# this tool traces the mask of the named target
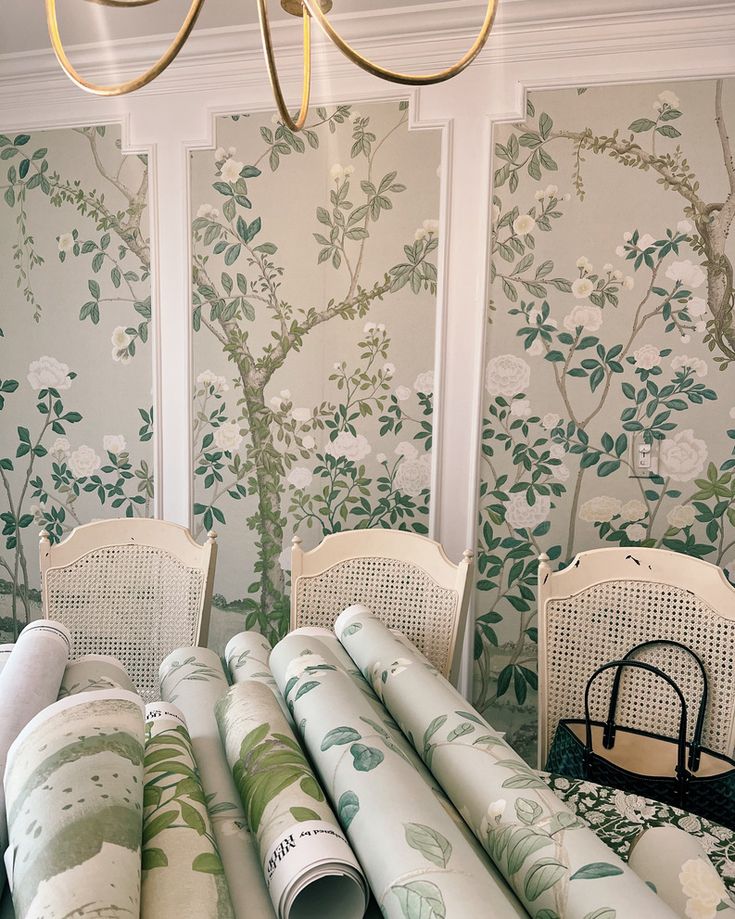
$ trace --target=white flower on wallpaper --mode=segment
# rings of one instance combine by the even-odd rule
[[[206,203],[199,206],[197,210],[196,216],[214,221],[218,220],[220,215],[220,211],[210,204]]]
[[[647,344],[637,349],[633,353],[633,357],[637,366],[644,370],[650,370],[661,365],[662,359],[659,348],[651,344]]]
[[[120,434],[116,435],[105,435],[103,438],[103,449],[107,452],[112,453],[116,455],[126,451],[127,447],[126,441],[124,436]]]
[[[513,232],[520,236],[524,236],[532,233],[536,226],[536,221],[530,214],[521,214],[513,221]]]
[[[71,387],[72,381],[69,375],[70,369],[67,364],[60,362],[55,357],[43,356],[30,363],[27,378],[32,389],[37,391],[48,388],[53,388],[60,391],[67,390]]]
[[[413,388],[418,393],[423,393],[429,395],[433,393],[434,389],[434,370],[427,370],[418,374],[414,381]]]
[[[696,516],[696,509],[691,505],[685,505],[677,504],[668,511],[666,519],[670,526],[682,529],[695,523]]]
[[[531,402],[527,399],[514,399],[511,405],[510,412],[511,416],[524,419],[529,417],[532,412]]]
[[[505,517],[506,522],[515,529],[527,529],[532,530],[547,519],[551,510],[551,500],[549,496],[543,495],[538,497],[533,505],[529,504],[525,492],[512,494],[506,506]]]
[[[309,487],[313,479],[313,474],[307,467],[296,467],[292,469],[288,475],[287,480],[292,487],[300,489],[304,489]]]
[[[541,419],[541,423],[543,428],[548,431],[556,427],[562,420],[560,414],[553,412],[546,412]]]
[[[511,397],[526,391],[529,385],[531,369],[529,364],[522,358],[508,353],[492,358],[487,364],[485,376],[485,384],[487,392],[492,396],[500,396]]]
[[[699,378],[707,376],[709,367],[705,361],[696,357],[691,357],[687,355],[678,355],[671,360],[671,367],[673,371],[684,369],[690,369]]]
[[[591,305],[584,305],[580,304],[575,306],[565,317],[563,321],[564,327],[573,333],[577,328],[581,328],[588,332],[595,332],[599,330],[603,323],[603,317],[602,310],[598,307]],[[577,281],[572,284],[573,289]],[[580,279],[585,281],[588,279]]]
[[[56,458],[64,458],[68,457],[71,451],[71,446],[69,440],[65,437],[57,437],[52,443],[49,449],[51,455]]]
[[[636,523],[626,528],[626,534],[629,540],[633,542],[642,542],[647,536],[647,528],[641,524]]]
[[[237,181],[244,166],[243,162],[229,158],[222,164],[220,174],[224,182],[234,183]]]
[[[73,474],[76,478],[80,478],[92,475],[101,467],[101,460],[99,456],[92,447],[86,445],[82,445],[70,454],[68,461],[69,466]]]
[[[60,234],[58,238],[58,248],[59,252],[70,253],[73,251],[74,244],[75,242],[73,234],[70,232]]]
[[[645,503],[638,499],[632,499],[622,505],[620,512],[621,516],[625,521],[634,522],[644,519],[648,512],[648,509]]]
[[[294,407],[290,413],[293,420],[301,424],[304,424],[312,420],[313,415],[312,410],[306,407]]]
[[[566,464],[560,463],[552,468],[551,476],[558,482],[564,482],[568,481],[571,475],[571,470]]]
[[[417,449],[413,443],[408,441],[402,441],[397,444],[394,451],[397,456],[403,457],[408,460],[416,459],[419,454]]]
[[[667,90],[663,90],[657,97],[653,104],[653,108],[657,111],[661,112],[666,107],[678,109],[680,105],[680,99],[673,91]]]
[[[708,454],[707,444],[702,440],[695,437],[692,429],[685,429],[676,432],[661,443],[660,452],[660,459],[663,475],[676,482],[686,482],[694,479],[701,474],[704,469]]]
[[[206,390],[211,390],[213,395],[223,394],[229,391],[229,386],[224,376],[219,375],[208,369],[199,373],[196,379],[197,386]]]
[[[403,402],[408,400],[411,396],[412,392],[410,388],[404,385],[400,385],[394,390],[394,394],[396,398],[399,402]]]
[[[214,430],[214,443],[219,449],[229,453],[233,453],[237,451],[241,445],[244,439],[240,429],[240,425],[235,421],[226,421]]]
[[[371,452],[372,448],[366,437],[361,434],[355,435],[347,431],[341,431],[335,439],[325,446],[325,452],[335,457],[344,457],[351,461],[358,462],[362,460]]]
[[[584,521],[593,523],[602,522],[608,522],[621,513],[622,507],[622,502],[617,498],[605,495],[601,495],[592,498],[584,502],[579,509],[579,517]]]
[[[729,896],[723,882],[714,866],[709,862],[701,858],[695,858],[687,861],[682,865],[679,876],[682,892],[687,899],[686,909],[687,919],[713,919],[717,916],[719,904],[723,901],[729,902]]]
[[[431,455],[426,453],[414,458],[405,457],[399,465],[394,478],[395,487],[406,495],[419,496],[423,489],[428,488],[431,482]]]
[[[111,338],[112,346],[111,354],[114,361],[126,364],[130,362],[131,356],[127,350],[132,340],[131,336],[127,332],[125,327],[121,326],[117,326],[113,331]]]
[[[694,264],[690,259],[672,262],[667,268],[666,273],[666,277],[682,284],[689,289],[693,290],[702,286],[706,280],[706,275],[704,270],[698,265]]]
[[[706,301],[700,297],[692,297],[687,304],[687,310],[693,318],[698,318],[705,315],[707,313],[708,307]]]
[[[417,229],[414,235],[414,239],[418,241],[422,240],[431,235],[437,236],[439,232],[439,221],[436,219],[427,219],[423,221],[422,226]]]

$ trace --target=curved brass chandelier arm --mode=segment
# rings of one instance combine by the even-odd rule
[[[258,0],[258,8],[261,30],[261,36],[270,80],[279,114],[282,120],[292,132],[297,132],[302,129],[306,121],[309,105],[311,81],[311,19],[305,6],[302,11],[303,29],[303,73],[302,96],[300,109],[296,119],[292,118],[287,107],[281,88],[277,70],[267,8],[267,0]]]
[[[488,0],[485,18],[479,33],[470,49],[453,65],[443,70],[431,74],[421,75],[411,75],[390,70],[372,62],[358,52],[336,32],[321,9],[318,0],[302,0],[305,7],[314,18],[324,33],[339,49],[347,58],[370,74],[391,82],[409,85],[430,85],[448,80],[461,72],[476,58],[488,39],[497,5],[497,0]]]
[[[138,77],[123,83],[110,85],[101,85],[90,82],[79,74],[68,59],[61,40],[56,11],[56,0],[45,0],[47,23],[52,46],[60,65],[72,81],[81,88],[93,94],[104,96],[117,96],[132,92],[145,86],[162,73],[176,57],[187,39],[203,6],[204,0],[193,0],[182,26],[167,50],[152,67]],[[121,6],[131,4],[120,2],[116,3],[107,1],[106,5]],[[144,5],[142,2],[134,5]]]

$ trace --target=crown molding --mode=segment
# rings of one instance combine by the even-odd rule
[[[688,0],[600,0],[582,6],[576,0],[501,0],[490,40],[473,67],[533,59],[681,49],[698,45],[720,46],[735,43],[735,6],[731,0],[713,0],[696,3]],[[485,4],[480,0],[445,0],[441,2],[333,16],[333,23],[368,55],[415,73],[447,65],[461,55],[475,36]],[[152,84],[135,94],[139,98],[168,94],[232,90],[242,95],[242,104],[256,104],[270,94],[257,24],[235,27],[194,31],[177,60]],[[0,110],[43,103],[72,103],[84,96],[61,71],[51,49],[0,55]],[[148,66],[166,47],[171,36],[157,35],[119,41],[111,45],[89,44],[69,48],[70,56],[81,71],[101,81],[126,79]],[[360,72],[317,32],[314,72],[315,96],[344,79],[374,89],[376,82]],[[298,91],[302,68],[299,22],[274,22],[273,29],[279,53],[279,71],[286,91]]]

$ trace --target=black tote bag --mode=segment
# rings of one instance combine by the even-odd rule
[[[546,765],[548,771],[572,778],[588,780],[679,807],[735,830],[735,760],[702,746],[701,740],[707,703],[708,687],[706,672],[701,660],[692,650],[676,642],[657,640],[635,646],[624,658],[602,665],[590,676],[585,689],[585,717],[581,719],[562,719],[557,728]],[[625,669],[637,669],[650,672],[663,681],[676,693],[680,708],[678,735],[671,737],[616,724],[617,703],[622,675]],[[688,741],[688,713],[686,701],[680,688],[668,674],[651,664],[630,659],[638,650],[656,645],[668,645],[680,648],[694,658],[700,671],[703,687],[692,739]],[[615,669],[607,721],[593,721],[590,716],[589,700],[592,685],[601,673]]]

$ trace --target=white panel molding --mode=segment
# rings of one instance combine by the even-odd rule
[[[730,0],[600,0],[582,5],[576,0],[503,0],[490,42],[476,64],[454,81],[412,93],[410,128],[442,130],[439,272],[436,347],[435,428],[431,531],[454,560],[476,543],[485,343],[487,334],[489,208],[493,125],[523,118],[526,91],[576,86],[707,78],[735,74],[735,4]],[[146,91],[116,100],[91,97],[76,89],[60,72],[50,52],[0,56],[0,132],[122,121],[124,150],[147,152],[151,159],[151,224],[153,236],[153,298],[160,326],[154,330],[160,367],[156,372],[157,463],[156,467],[157,513],[178,523],[189,524],[192,504],[191,375],[189,164],[191,151],[213,147],[216,114],[274,109],[255,28],[244,27],[195,32],[178,61]],[[410,70],[432,69],[461,55],[481,21],[482,1],[455,0],[335,18],[357,46]],[[405,98],[407,91],[372,79],[322,43],[315,69],[314,99],[324,104]],[[287,97],[296,100],[302,66],[297,23],[277,26],[280,68]],[[164,41],[158,36],[116,44],[114,52],[122,77],[139,71],[154,58]],[[93,45],[77,48],[72,58],[85,73],[109,74],[108,55]],[[473,629],[467,631],[461,687],[468,696],[471,686]]]

